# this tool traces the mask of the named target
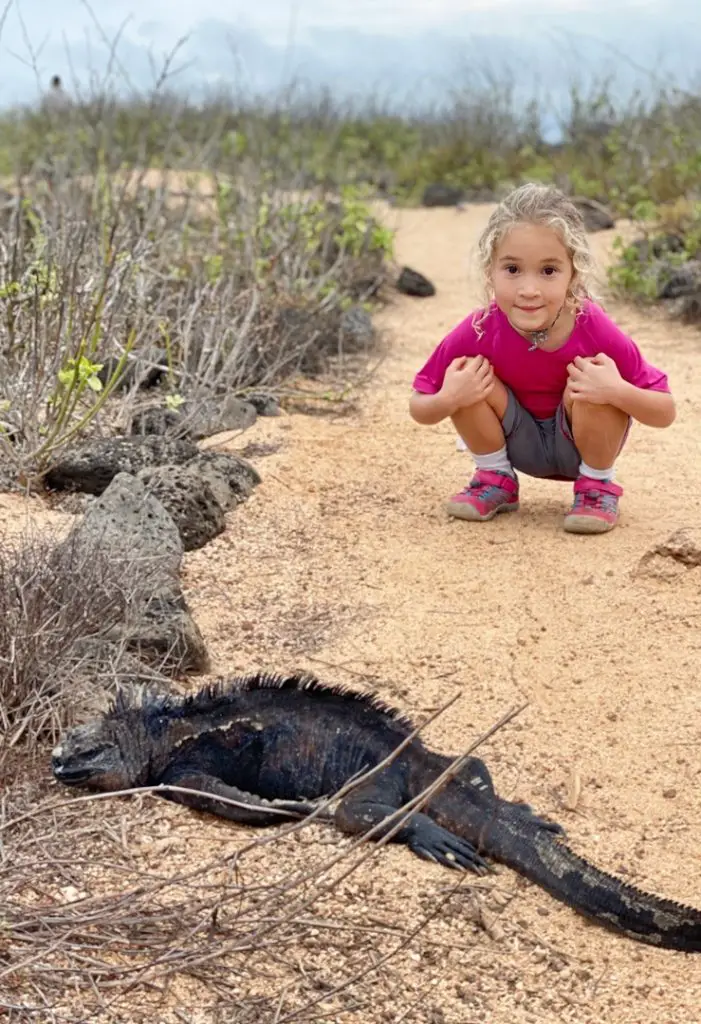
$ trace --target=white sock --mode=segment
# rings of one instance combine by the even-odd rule
[[[584,461],[580,462],[579,470],[580,474],[592,479],[602,481],[613,481],[615,474],[615,468],[611,467],[607,469],[596,469],[587,465]]]
[[[506,446],[492,453],[480,455],[471,452],[471,454],[477,468],[495,472],[503,472],[515,477],[515,474],[509,459]]]

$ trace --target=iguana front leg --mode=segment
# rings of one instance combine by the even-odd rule
[[[163,797],[196,810],[208,812],[241,824],[262,827],[303,819],[317,810],[317,805],[309,801],[280,800],[268,801],[260,797],[224,783],[215,776],[181,769],[165,772],[160,784],[198,791],[196,793],[162,792]],[[322,811],[316,815],[316,820],[329,821],[334,817],[329,811]],[[236,801],[235,805],[224,801]]]

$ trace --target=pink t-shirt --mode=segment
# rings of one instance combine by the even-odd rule
[[[662,391],[670,391],[666,374],[645,360],[635,342],[616,326],[600,306],[592,301],[587,301],[568,340],[557,351],[529,350],[529,342],[512,327],[504,313],[493,303],[481,326],[483,333],[479,338],[473,324],[483,310],[474,311],[451,331],[437,347],[414,379],[413,388],[419,392],[433,394],[441,390],[446,369],[454,359],[463,356],[484,355],[491,363],[497,377],[510,388],[521,405],[537,419],[546,419],[554,415],[560,402],[567,383],[567,367],[577,355],[584,357],[604,353],[614,360],[622,377],[628,382],[642,389]]]

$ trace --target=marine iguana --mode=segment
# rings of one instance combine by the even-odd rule
[[[120,692],[104,718],[69,730],[52,754],[53,775],[63,783],[107,791],[158,785],[176,786],[197,791],[193,794],[164,791],[163,797],[248,825],[264,826],[302,818],[319,809],[319,801],[337,794],[349,781],[373,769],[391,755],[415,730],[410,720],[372,694],[324,684],[310,675],[254,674],[212,684],[185,698],[159,694],[145,689],[131,698]],[[488,769],[480,759],[473,758],[397,831],[391,840],[406,844],[414,853],[447,866],[483,873],[490,868],[485,856],[504,863],[580,913],[640,941],[681,951],[701,952],[701,911],[641,891],[596,868],[565,845],[561,826],[537,816],[528,805],[506,801],[496,794]],[[429,749],[414,736],[392,761],[368,779],[361,779],[326,817],[345,833],[362,834],[379,825],[377,836],[388,833],[398,819],[382,827],[388,817],[431,785],[454,760]],[[219,797],[237,801],[237,807],[223,802]]]

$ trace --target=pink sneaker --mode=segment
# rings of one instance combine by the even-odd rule
[[[599,481],[581,475],[574,484],[574,502],[564,521],[564,530],[573,533],[590,534],[608,532],[616,526],[618,519],[618,502],[623,493],[623,488],[612,481]]]
[[[495,471],[477,470],[466,488],[447,502],[446,507],[450,515],[467,520],[480,521],[491,520],[498,512],[517,510],[519,506],[519,487],[517,479],[506,473]]]

